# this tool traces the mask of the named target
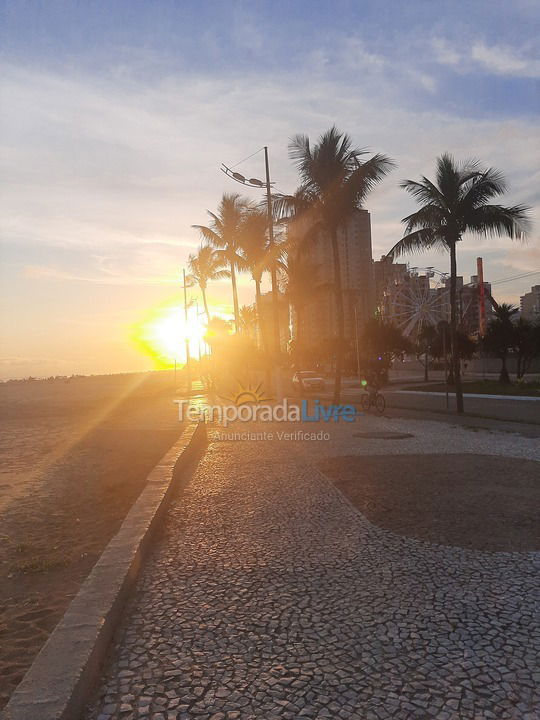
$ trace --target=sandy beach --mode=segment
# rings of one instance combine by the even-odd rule
[[[169,372],[26,381],[0,384],[0,663],[0,707],[3,706],[78,589],[142,488],[148,473],[181,432],[174,400],[173,378]]]

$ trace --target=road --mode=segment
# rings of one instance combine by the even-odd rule
[[[464,398],[465,412],[469,418],[485,418],[514,423],[524,423],[532,425],[540,425],[540,398],[491,396],[487,395],[472,395],[466,394]],[[446,407],[446,398],[444,393],[430,393],[406,390],[400,387],[396,388],[391,386],[382,390],[386,403],[387,408],[420,411],[432,413],[455,414],[455,398],[453,394],[449,394],[449,408]],[[359,403],[363,391],[357,388],[345,386],[342,396],[342,402]],[[326,400],[331,400],[331,392],[326,392],[320,397]]]

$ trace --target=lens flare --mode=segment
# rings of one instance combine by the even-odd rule
[[[165,304],[149,310],[142,319],[132,327],[131,338],[139,351],[153,359],[156,369],[164,369],[172,367],[177,363],[182,364],[186,363],[186,339],[189,344],[190,357],[197,358],[200,352],[205,352],[204,345],[204,336],[206,332],[206,318],[193,307],[189,307],[186,320],[183,306],[176,304]]]

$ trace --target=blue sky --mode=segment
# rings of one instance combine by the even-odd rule
[[[205,209],[215,207],[223,190],[233,190],[219,171],[221,161],[233,163],[266,144],[270,147],[273,175],[280,190],[293,190],[297,180],[287,154],[288,137],[300,131],[316,137],[333,123],[351,134],[356,144],[392,155],[399,167],[369,198],[375,258],[399,239],[401,218],[413,210],[412,202],[397,186],[402,178],[432,173],[435,156],[448,149],[461,158],[476,156],[504,171],[511,183],[507,201],[531,204],[535,220],[540,206],[538,117],[540,71],[538,2],[476,2],[190,2],[140,1],[0,2],[1,119],[0,124],[1,171],[10,181],[1,196],[3,326],[2,375],[137,369],[148,365],[128,343],[129,327],[148,306],[177,297],[179,269],[199,242],[191,224],[205,222]],[[540,269],[537,223],[527,246],[514,246],[507,240],[463,242],[459,270],[471,275],[477,254],[484,256],[487,280]],[[515,301],[538,277],[499,287],[502,298]],[[412,265],[432,265],[446,271],[447,257],[435,255],[410,257]],[[214,287],[215,303],[229,304],[227,283]],[[262,174],[257,156],[241,168],[251,175]],[[243,302],[251,302],[252,290],[247,277],[242,286]]]

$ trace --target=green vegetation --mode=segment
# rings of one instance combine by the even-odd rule
[[[388,372],[394,360],[401,358],[403,354],[412,350],[412,344],[394,324],[385,321],[379,317],[369,319],[363,329],[361,338],[362,354],[360,360],[360,370],[373,384],[374,380],[379,386],[386,383],[388,378]]]
[[[388,173],[394,166],[393,160],[381,154],[374,155],[365,161],[361,160],[367,151],[353,147],[351,138],[334,126],[322,135],[313,147],[305,134],[293,137],[289,146],[289,154],[296,166],[302,183],[293,196],[278,195],[275,204],[275,214],[283,220],[305,222],[307,235],[312,234],[314,229],[324,230],[328,235],[332,251],[333,265],[332,278],[336,314],[335,333],[335,364],[334,403],[339,404],[341,391],[341,379],[344,366],[346,348],[345,339],[345,323],[341,265],[338,232],[357,209],[361,208],[368,194]]]
[[[513,239],[523,238],[529,226],[528,207],[521,205],[506,207],[488,202],[505,193],[507,185],[503,175],[493,168],[483,168],[477,160],[459,163],[447,152],[437,159],[436,178],[433,182],[423,176],[419,182],[406,179],[401,186],[414,197],[422,207],[404,219],[406,235],[389,251],[388,256],[394,259],[404,254],[432,249],[442,249],[448,251],[450,256],[450,321],[451,355],[454,385],[458,414],[463,412],[463,403],[459,356],[456,334],[458,326],[457,287],[457,263],[456,254],[457,244],[468,234],[484,237],[508,236]]]
[[[228,267],[232,286],[235,329],[238,333],[240,322],[236,272],[243,267],[244,260],[241,255],[241,247],[240,240],[243,222],[251,206],[248,200],[235,193],[231,194],[224,193],[220,202],[217,213],[206,211],[211,219],[211,226],[193,225],[194,228],[199,230],[201,236],[206,244],[216,249],[211,261],[216,272],[218,268]]]

